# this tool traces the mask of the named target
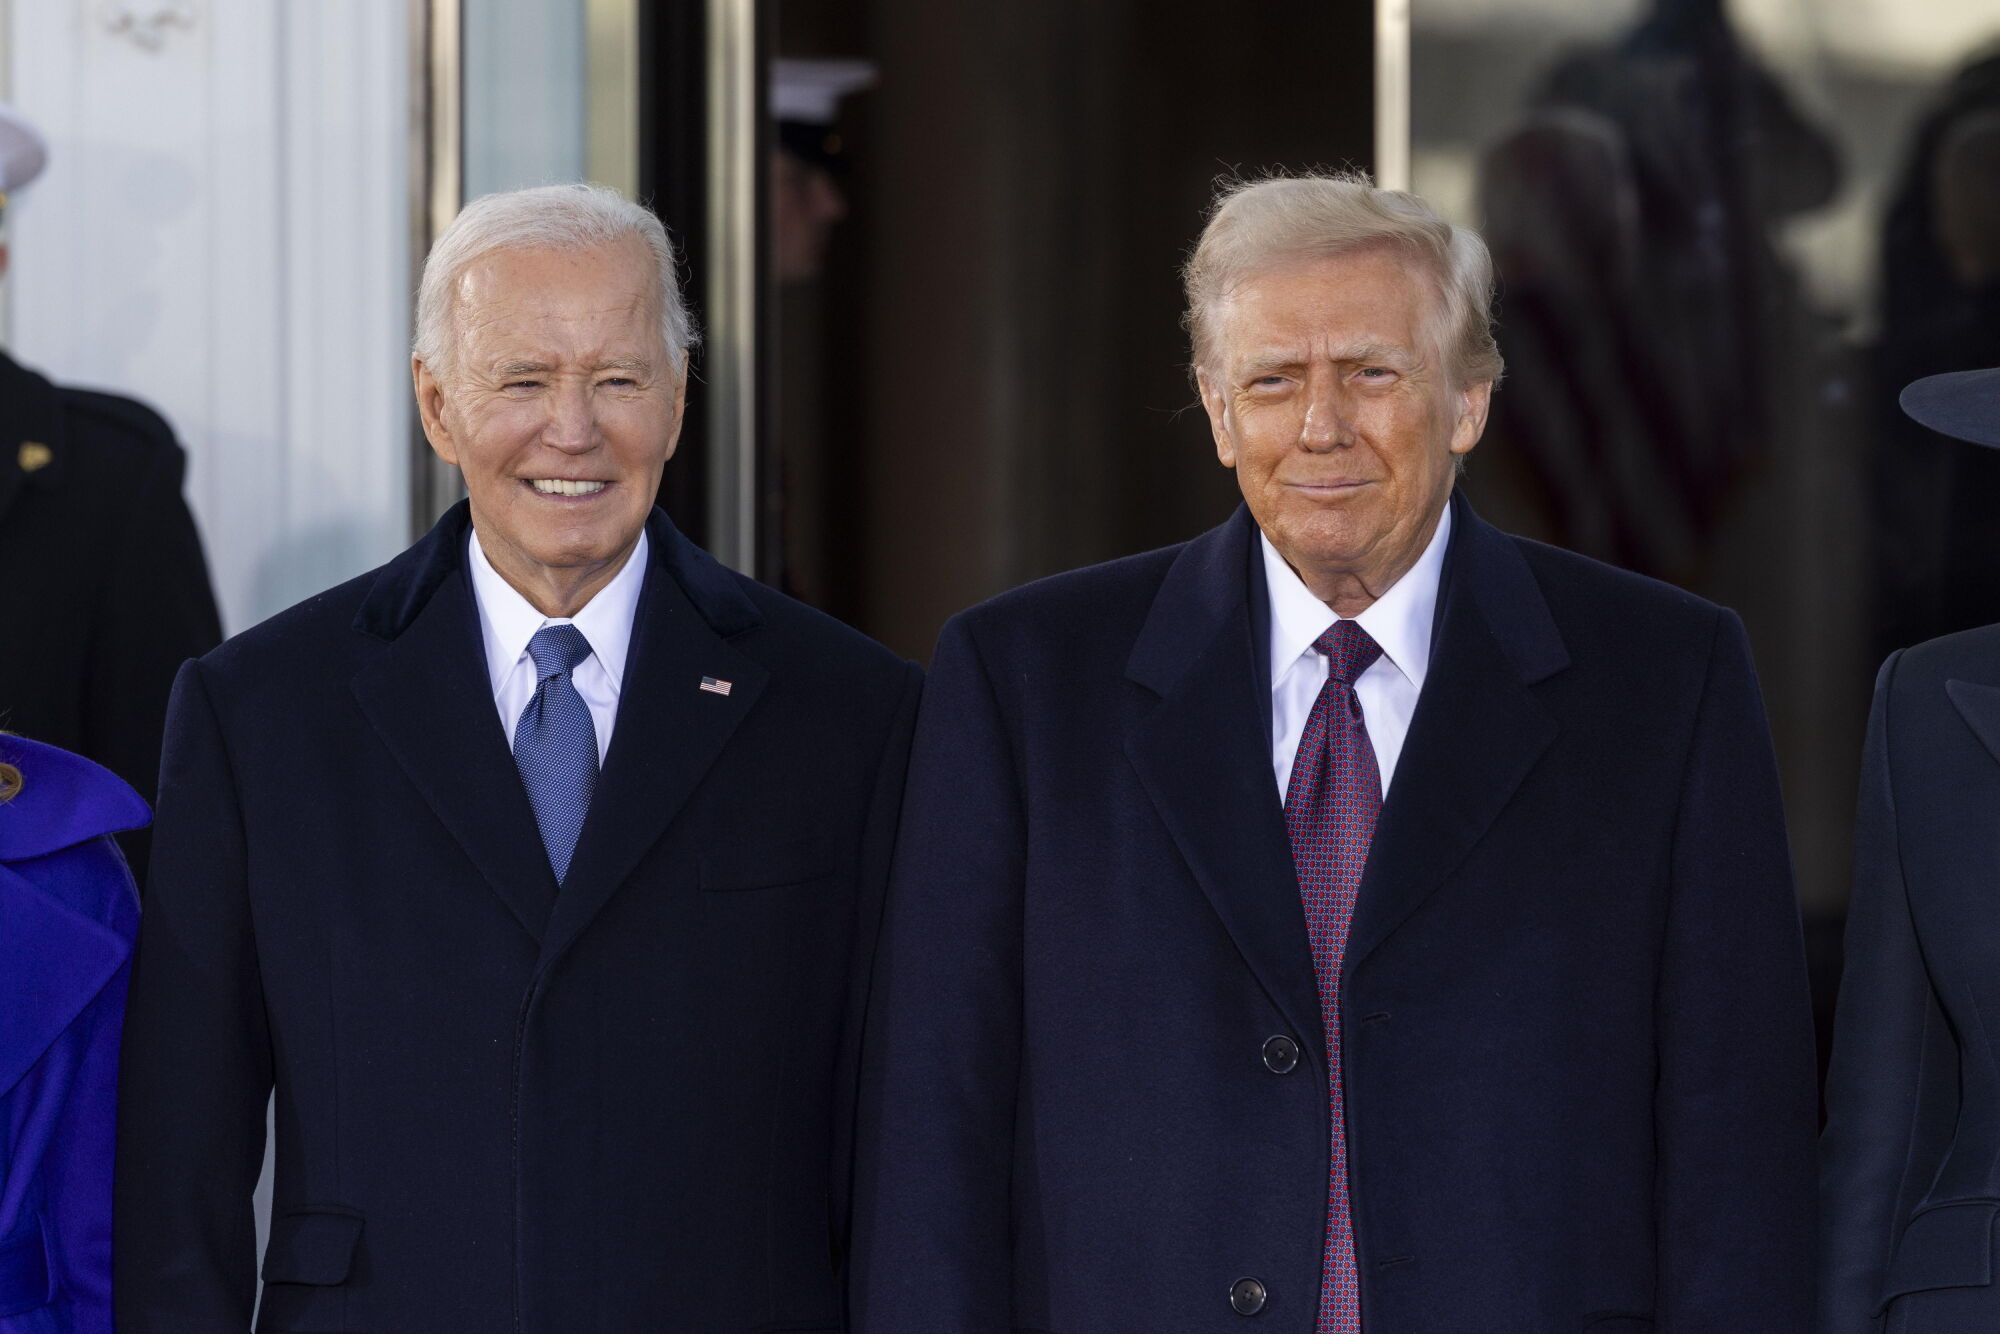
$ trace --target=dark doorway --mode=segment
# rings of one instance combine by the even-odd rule
[[[823,126],[831,194],[815,194],[819,235],[807,261],[772,234],[760,336],[762,516],[776,540],[760,541],[760,575],[920,659],[951,612],[1036,576],[1179,540],[1222,520],[1237,500],[1187,383],[1177,271],[1218,175],[1275,166],[1369,166],[1373,129],[1373,3],[1201,5],[1178,0],[940,4],[927,0],[765,0],[765,106],[806,61],[866,62],[866,84],[839,93]],[[649,16],[647,187],[702,272],[699,88],[701,5],[662,2]],[[702,531],[699,423],[692,422],[668,502],[692,531]],[[786,138],[772,114],[765,223],[797,224],[783,199]]]

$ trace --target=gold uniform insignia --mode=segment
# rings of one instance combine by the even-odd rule
[[[34,440],[20,444],[17,456],[18,465],[24,473],[33,473],[48,465],[53,459],[53,452],[48,445]]]

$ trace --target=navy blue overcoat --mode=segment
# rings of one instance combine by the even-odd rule
[[[920,679],[916,669],[844,626],[716,564],[656,512],[615,728],[570,869],[558,890],[493,701],[465,556],[468,515],[462,503],[399,559],[234,638],[181,672],[166,742],[161,803],[125,1037],[116,1195],[116,1301],[120,1334],[246,1331],[257,1292],[251,1196],[262,1154],[267,1096],[276,1088],[274,1212],[256,1329],[324,1334],[728,1334],[839,1329],[853,1101],[851,999],[867,969]]]
[[[1367,1334],[1797,1334],[1810,1319],[1815,1099],[1811,1023],[1775,764],[1743,630],[1735,617],[1686,593],[1494,531],[1457,499],[1430,667],[1361,883],[1340,1004],[1353,1206]],[[1242,513],[1196,542],[1029,585],[958,617],[944,631],[923,704],[874,990],[867,1065],[855,1305],[858,1334],[1312,1332],[1320,1281],[1329,1145],[1321,1009],[1272,766],[1264,594],[1252,520]],[[1283,1037],[1304,1059],[1265,1059]]]

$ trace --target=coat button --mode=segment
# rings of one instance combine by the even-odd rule
[[[1299,1046],[1293,1039],[1283,1034],[1268,1039],[1263,1046],[1262,1057],[1267,1069],[1276,1074],[1288,1074],[1296,1067],[1299,1057]]]
[[[1267,1294],[1265,1287],[1258,1279],[1244,1277],[1233,1284],[1230,1291],[1231,1308],[1240,1316],[1253,1316],[1259,1314],[1266,1306]]]

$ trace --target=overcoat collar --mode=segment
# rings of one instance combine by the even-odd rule
[[[1128,753],[1173,838],[1249,966],[1324,1068],[1323,1028],[1306,927],[1271,765],[1268,678],[1253,518],[1241,507],[1227,523],[1185,547],[1169,569],[1127,662],[1127,676],[1161,699],[1126,739]],[[1539,587],[1514,541],[1479,520],[1463,497],[1454,496],[1453,530],[1440,590],[1431,667],[1371,849],[1347,951],[1347,977],[1423,902],[1486,831],[1556,734],[1556,722],[1530,688],[1567,667],[1568,655]]]
[[[56,484],[61,477],[67,442],[66,418],[59,392],[51,382],[0,353],[0,439],[0,518],[26,486],[44,487]]]
[[[124,780],[89,759],[27,738],[0,734],[0,760],[20,768],[25,780],[18,796],[0,807],[0,862],[22,861],[47,855],[104,835],[143,828],[150,822],[151,814],[144,800]]]
[[[681,809],[764,688],[768,672],[736,643],[763,623],[760,611],[731,574],[685,538],[657,508],[648,519],[649,557],[612,739],[567,879],[558,892],[498,716],[481,654],[478,612],[465,562],[469,507],[461,501],[422,540],[384,568],[356,616],[356,630],[387,642],[384,652],[355,676],[354,694],[396,760],[496,893],[540,946],[544,967],[575,941]],[[699,689],[703,676],[732,682],[727,696]]]

